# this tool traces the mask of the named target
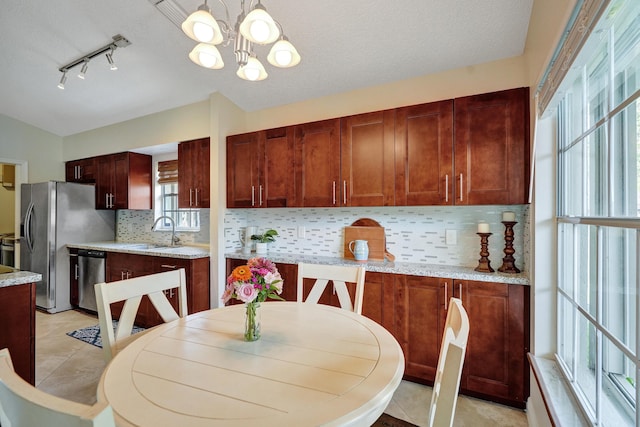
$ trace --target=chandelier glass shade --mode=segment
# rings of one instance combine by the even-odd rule
[[[241,11],[235,24],[231,25],[228,8],[224,0],[219,0],[224,6],[227,20],[216,19],[212,14],[206,0],[205,3],[187,17],[181,25],[183,32],[192,39],[199,42],[189,54],[189,58],[196,64],[209,69],[222,69],[224,65],[221,54],[215,45],[233,46],[238,68],[236,73],[240,78],[251,81],[257,81],[264,80],[268,75],[264,67],[257,57],[253,49],[253,44],[264,45],[274,43],[267,57],[268,62],[272,65],[279,68],[287,68],[295,66],[300,62],[301,58],[296,49],[282,32],[282,26],[273,19],[259,0],[253,6],[253,0],[249,6],[250,11],[246,14],[245,5],[245,0],[241,0]]]

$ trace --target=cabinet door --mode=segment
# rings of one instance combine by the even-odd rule
[[[395,157],[394,150],[394,118],[395,114],[393,110],[388,110],[346,117],[341,120],[341,173],[340,192],[342,196],[340,202],[343,206],[394,206]]]
[[[227,208],[239,208],[260,207],[258,197],[257,191],[259,191],[260,155],[260,142],[264,135],[264,132],[255,132],[239,135],[229,136],[227,139]]]
[[[289,127],[266,130],[263,141],[264,146],[261,151],[263,157],[260,168],[261,172],[259,181],[258,196],[259,205],[263,207],[292,207],[296,206],[295,202],[294,183],[294,127]]]
[[[340,206],[341,193],[340,176],[340,118],[304,124],[295,126],[295,175],[296,201],[300,207],[329,207]]]
[[[464,205],[499,204],[527,204],[529,179],[529,110],[528,87],[455,99],[455,204]]]
[[[70,248],[69,251],[69,269],[70,301],[71,305],[78,307],[79,303],[79,274],[78,253],[78,249]]]
[[[383,273],[371,272],[366,272],[363,301],[362,314],[380,324],[398,339],[400,338],[397,329],[395,310],[397,292],[395,291],[396,285],[396,275]],[[353,293],[354,289],[350,287],[350,295],[354,295]]]
[[[196,147],[197,156],[196,165],[193,172],[195,175],[194,179],[196,183],[195,192],[195,208],[210,208],[210,138],[205,138],[192,142]]]
[[[461,384],[461,389],[469,393],[489,398],[496,401],[522,407],[529,393],[527,357],[529,337],[528,287],[508,284],[455,280],[454,291],[456,296],[460,298],[468,314],[470,325],[470,331]]]
[[[400,108],[396,110],[395,141],[396,158],[395,201],[396,206],[413,205],[448,205],[453,204],[454,197],[453,190],[453,104],[451,100]]]
[[[127,155],[126,153],[111,155],[113,174],[112,189],[113,199],[111,208],[116,209],[128,209],[129,183],[129,167]]]
[[[96,185],[96,209],[110,209],[111,205],[111,197],[113,190],[113,184],[115,173],[114,167],[111,156],[101,156],[96,159],[97,174]]]
[[[203,138],[203,139],[181,142],[178,147],[178,200],[180,208],[210,208],[210,138]]]
[[[35,386],[35,301],[36,287],[35,283],[28,283],[19,285],[0,287],[0,301],[2,305],[0,313],[0,348],[8,348],[10,353],[15,371],[22,379]]]
[[[108,282],[118,281],[130,278],[143,276],[152,274],[152,257],[148,256],[113,252],[109,252],[107,256],[106,274]],[[146,296],[141,301],[135,323],[140,326],[145,327],[149,327],[154,324],[149,320],[152,307],[150,302]],[[111,303],[111,311],[114,319],[118,319],[125,302]]]
[[[96,179],[95,162],[93,158],[79,160],[66,162],[65,167],[65,178],[67,182],[90,183],[94,183]]]
[[[450,281],[431,277],[411,276],[397,276],[397,306],[398,338],[405,356],[405,375],[414,378],[432,383],[435,378],[446,314],[447,301],[449,294]]]

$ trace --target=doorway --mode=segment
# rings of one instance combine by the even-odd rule
[[[0,261],[4,262],[13,267],[20,268],[20,255],[20,218],[21,184],[28,182],[28,164],[25,160],[2,158],[0,156],[0,250],[5,254]],[[11,249],[13,249],[13,254],[10,256]]]

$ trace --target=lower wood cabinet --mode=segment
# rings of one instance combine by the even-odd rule
[[[107,283],[181,268],[185,269],[186,282],[187,306],[189,314],[205,310],[210,308],[209,283],[209,258],[186,259],[166,257],[161,257],[123,253],[109,252],[107,256]],[[143,297],[135,321],[136,325],[148,328],[162,323],[162,319],[147,297]],[[178,303],[176,290],[169,290],[164,292],[177,311]],[[113,318],[118,319],[124,303],[113,303],[111,307]]]
[[[460,387],[461,393],[524,409],[529,393],[529,373],[526,355],[529,350],[529,286],[499,283],[371,272],[366,272],[362,314],[384,326],[399,341],[405,356],[405,379],[431,385],[434,381],[447,312],[449,297],[461,298],[470,320],[470,333]],[[283,298],[295,302],[297,295],[297,265],[276,263],[284,281]],[[319,302],[339,307],[337,296],[333,294],[331,287],[327,287]],[[227,276],[235,266],[246,264],[246,260],[236,259],[227,259]],[[313,281],[309,281],[304,287],[305,297],[309,292]],[[354,284],[346,284],[353,298]]]
[[[0,287],[0,343],[0,349],[8,347],[14,368],[18,375],[30,384],[35,385],[35,301],[36,287],[35,283],[22,284]]]

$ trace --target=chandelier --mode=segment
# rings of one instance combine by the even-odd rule
[[[268,75],[263,65],[256,55],[253,49],[254,44],[263,45],[274,43],[267,57],[267,61],[272,65],[279,68],[288,68],[297,65],[300,61],[300,55],[284,34],[281,25],[271,17],[259,0],[255,5],[253,0],[249,3],[248,14],[245,8],[245,0],[241,0],[241,10],[234,25],[231,25],[228,8],[224,0],[219,0],[225,8],[226,20],[216,19],[212,14],[206,0],[200,7],[182,22],[181,27],[184,33],[198,43],[189,54],[189,58],[196,64],[209,69],[220,69],[225,66],[217,46],[225,47],[233,45],[235,57],[238,67],[236,74],[240,78],[251,81],[258,81],[266,79]]]

